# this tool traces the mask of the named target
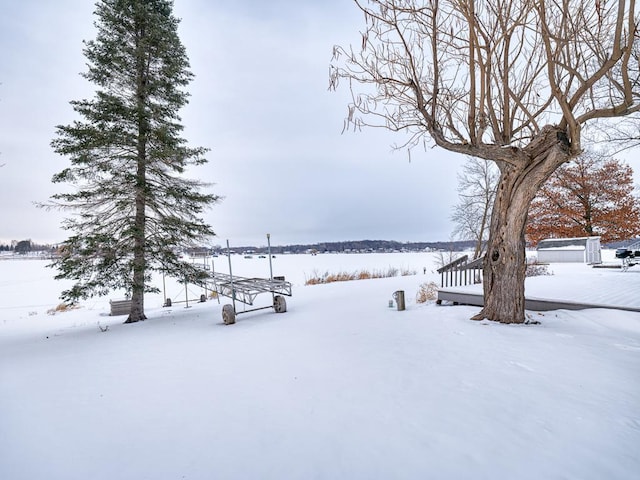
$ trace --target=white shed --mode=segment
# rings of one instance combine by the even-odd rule
[[[601,263],[601,248],[599,235],[589,237],[570,238],[560,239],[546,239],[539,242],[537,248],[538,263],[578,263],[597,264]]]

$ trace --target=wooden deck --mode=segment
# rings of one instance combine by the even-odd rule
[[[536,298],[525,298],[525,309],[533,311],[544,311],[564,309],[567,310],[578,310],[598,308],[640,312],[640,308],[629,306],[584,303],[576,302]],[[438,290],[437,303],[440,304],[445,301],[458,305],[484,306],[484,299],[482,293],[476,293],[454,288],[446,288]]]

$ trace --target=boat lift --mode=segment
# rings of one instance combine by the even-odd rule
[[[630,268],[640,263],[640,241],[633,244],[622,248],[618,248],[615,253],[616,258],[620,259],[622,262],[622,270],[626,271]]]
[[[270,274],[269,278],[251,278],[234,276],[232,272],[230,247],[227,239],[227,253],[229,264],[229,275],[212,271],[206,281],[206,286],[210,289],[217,292],[218,296],[224,296],[232,299],[232,304],[224,304],[222,311],[223,322],[227,325],[234,324],[236,315],[253,311],[271,308],[277,313],[285,313],[287,308],[284,296],[292,296],[292,284],[281,277],[274,277],[273,273],[270,240],[270,234],[267,234]],[[262,293],[272,293],[272,305],[236,311],[236,301],[253,307],[256,297]]]

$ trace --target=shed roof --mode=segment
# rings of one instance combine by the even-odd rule
[[[568,249],[571,247],[576,247],[576,249],[584,249],[589,241],[599,241],[600,237],[598,236],[592,236],[590,237],[562,238],[552,239],[546,239],[539,242],[536,249],[538,250],[545,249]]]

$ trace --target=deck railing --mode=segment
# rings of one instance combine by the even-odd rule
[[[470,261],[467,254],[436,270],[441,276],[441,287],[460,286],[481,283],[484,257]]]

